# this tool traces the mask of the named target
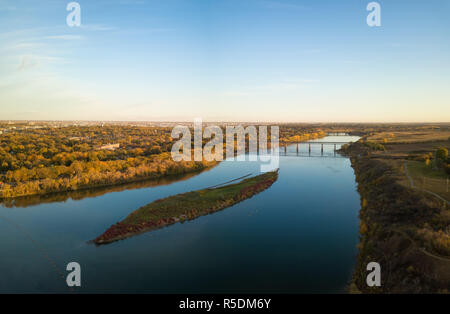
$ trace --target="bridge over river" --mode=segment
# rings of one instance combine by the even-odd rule
[[[280,144],[280,155],[285,156],[292,156],[307,157],[300,154],[300,146],[306,146],[307,148],[308,156],[311,156],[312,146],[320,145],[321,151],[321,156],[324,156],[324,146],[332,146],[333,148],[334,155],[336,158],[336,153],[340,146],[351,143],[347,141],[346,142],[342,141],[310,141],[308,142],[300,142],[296,143],[290,142],[291,143]],[[288,146],[291,147],[295,145],[296,147],[295,153],[287,150]]]

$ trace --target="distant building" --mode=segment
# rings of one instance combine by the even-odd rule
[[[120,144],[118,143],[114,144],[107,144],[100,147],[101,150],[114,150],[119,148],[120,146]]]

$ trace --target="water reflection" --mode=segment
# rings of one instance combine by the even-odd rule
[[[12,199],[1,200],[0,204],[7,208],[12,208],[17,207],[24,208],[41,204],[60,202],[65,202],[68,200],[78,201],[87,198],[93,198],[114,192],[121,192],[126,190],[130,190],[161,186],[172,184],[172,183],[187,180],[204,172],[209,171],[218,165],[214,165],[214,166],[198,171],[192,173],[172,175],[156,179],[145,180],[124,184],[112,186],[91,188],[65,192],[45,194],[46,195],[34,195]]]
[[[44,293],[67,292],[67,286],[34,243],[38,243],[58,268],[64,271],[68,262],[77,261],[82,267],[82,287],[76,292],[87,293],[286,293],[343,292],[352,274],[356,256],[359,230],[358,211],[360,204],[353,171],[348,158],[325,158],[321,157],[301,158],[289,155],[280,157],[280,172],[278,181],[269,189],[249,199],[212,215],[202,216],[197,219],[100,247],[86,244],[114,223],[122,220],[136,209],[160,198],[216,185],[260,170],[259,162],[223,162],[209,171],[164,180],[142,182],[103,189],[73,192],[37,198],[33,201],[19,200],[11,206],[22,207],[37,205],[26,209],[14,210],[0,206],[0,227],[0,293],[16,293],[35,292]],[[324,148],[324,155],[333,153],[333,148],[328,146]],[[295,147],[288,147],[289,151],[295,151]]]

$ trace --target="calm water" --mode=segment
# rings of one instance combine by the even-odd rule
[[[234,292],[273,293],[342,292],[351,276],[357,255],[359,195],[357,194],[353,171],[347,158],[334,158],[333,146],[325,146],[324,157],[309,157],[307,145],[302,144],[297,158],[295,146],[289,147],[287,156],[281,157],[279,179],[271,188],[252,198],[220,212],[104,246],[97,247],[86,243],[137,208],[159,198],[187,191],[199,189],[236,178],[251,172],[257,174],[260,166],[255,162],[223,162],[211,170],[180,180],[140,184],[112,190],[50,198],[0,206],[0,292],[70,292],[65,282],[44,255],[53,261],[65,277],[68,272],[64,269],[69,262],[78,262],[82,269],[82,287],[75,290],[81,292]],[[323,140],[352,141],[356,137],[327,137]],[[313,145],[311,156],[321,156],[320,145]]]

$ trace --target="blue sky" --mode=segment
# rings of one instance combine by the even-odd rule
[[[81,0],[81,27],[69,27],[66,23],[66,5],[71,1],[59,0],[0,0],[0,119],[105,120],[175,120],[192,121],[196,116],[208,121],[352,122],[356,121],[369,122],[450,121],[450,0],[411,1],[403,0],[378,1],[381,5],[381,27],[369,27],[366,23],[366,0],[317,1],[267,0]]]

